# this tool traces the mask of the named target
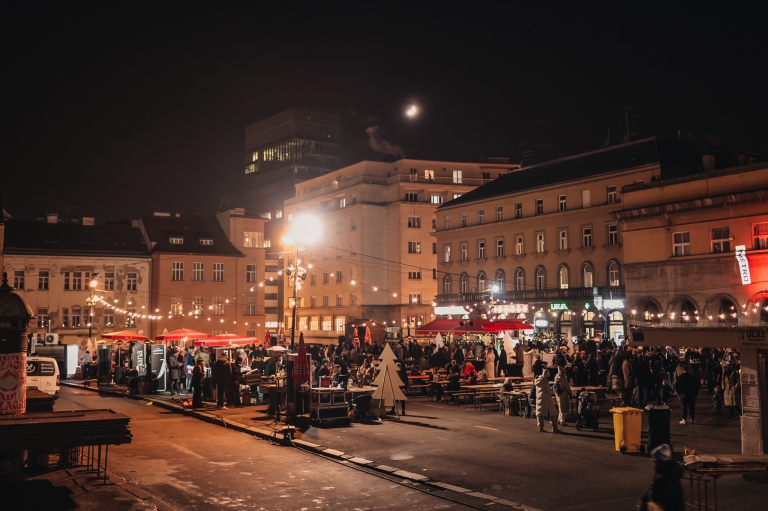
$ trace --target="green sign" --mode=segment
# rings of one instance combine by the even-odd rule
[[[589,310],[591,307],[591,306],[590,302],[586,302],[584,306],[585,308],[585,309]]]
[[[553,302],[551,303],[550,304],[550,309],[554,311],[562,311],[569,310],[569,309],[568,305],[564,302]]]

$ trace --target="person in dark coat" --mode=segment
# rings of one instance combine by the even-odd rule
[[[591,386],[598,386],[599,370],[599,365],[597,360],[594,354],[590,354],[587,359],[586,368],[588,375],[588,384]]]
[[[229,385],[232,374],[232,367],[226,355],[222,354],[216,361],[212,369],[212,379],[216,386],[217,394],[217,409],[227,409],[224,405],[226,393]]]
[[[277,355],[278,352],[274,352],[266,361],[264,367],[263,376],[271,376],[276,375],[278,362]]]
[[[648,402],[650,391],[650,386],[652,382],[652,375],[648,359],[647,359],[641,351],[638,356],[634,365],[635,384],[637,389],[637,398],[639,407],[643,409]]]
[[[539,377],[542,373],[544,369],[545,364],[540,354],[536,353],[535,356],[535,360],[532,367],[534,376],[534,379]]]
[[[508,359],[507,357],[507,353],[503,346],[500,350],[497,365],[496,376],[502,376],[502,371],[504,376],[507,376],[507,363]]]
[[[699,386],[695,377],[690,372],[690,367],[686,363],[682,367],[682,374],[678,376],[675,384],[675,388],[680,399],[683,413],[683,418],[679,424],[687,424],[688,413],[690,412],[690,423],[694,425],[695,417],[695,406],[696,398],[698,394]]]
[[[202,396],[203,380],[205,376],[205,371],[202,358],[198,359],[193,369],[191,384],[193,391],[193,399],[192,404],[193,408],[201,408],[204,406]]]
[[[231,378],[227,390],[227,403],[229,406],[233,406],[237,408],[242,407],[241,401],[239,380],[241,376],[241,369],[243,360],[242,357],[238,357],[232,367]]]
[[[683,489],[680,481],[682,474],[679,464],[671,459],[672,454],[670,446],[662,443],[651,452],[652,459],[654,463],[654,476],[650,487],[642,497],[638,508],[642,511],[649,511],[648,503],[652,502],[665,511],[683,511],[685,507],[685,499]]]
[[[180,376],[180,366],[176,352],[171,352],[167,358],[168,369],[170,384],[170,392],[172,396],[176,394],[181,394],[179,382]]]

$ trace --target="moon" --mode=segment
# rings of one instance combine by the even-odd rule
[[[414,105],[412,105],[406,112],[406,114],[410,117],[412,117],[416,115],[418,111],[416,106]]]

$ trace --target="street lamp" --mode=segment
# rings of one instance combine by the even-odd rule
[[[283,245],[293,245],[295,256],[295,266],[292,264],[286,271],[286,275],[293,279],[293,302],[292,317],[291,340],[291,351],[295,350],[295,334],[297,319],[297,292],[300,280],[305,280],[307,272],[304,268],[300,266],[300,253],[305,250],[305,246],[313,243],[319,238],[321,231],[321,226],[319,220],[315,217],[307,215],[300,215],[291,222],[290,227],[287,233],[282,239]]]

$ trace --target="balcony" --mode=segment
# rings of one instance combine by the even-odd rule
[[[593,288],[570,288],[568,289],[552,289],[498,292],[494,293],[494,297],[497,301],[522,302],[547,301],[560,301],[576,299],[591,300],[595,295]],[[490,300],[491,296],[490,292],[476,293],[437,295],[436,300],[437,305],[463,305],[477,303]],[[605,299],[625,299],[625,286],[605,286],[598,288],[598,294]]]
[[[454,185],[473,186],[479,186],[491,182],[493,179],[472,178],[464,177],[455,179],[452,177],[438,177],[430,179],[418,174],[398,174],[390,176],[387,180],[387,184],[394,184],[400,182],[420,183],[429,185],[430,184]]]

